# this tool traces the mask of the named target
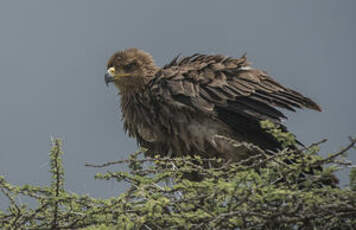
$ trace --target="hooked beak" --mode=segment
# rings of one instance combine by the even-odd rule
[[[116,71],[114,67],[110,67],[112,68],[109,68],[105,74],[104,79],[107,86],[111,82],[116,81],[120,78],[122,77],[126,77],[131,76],[131,73],[119,72]]]
[[[108,87],[110,82],[114,81],[114,78],[107,72],[106,71],[104,78],[106,86]]]

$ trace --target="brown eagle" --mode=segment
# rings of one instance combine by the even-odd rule
[[[286,130],[281,121],[285,116],[278,108],[295,111],[295,108],[306,108],[321,111],[321,109],[315,102],[299,93],[283,86],[274,80],[265,72],[251,67],[245,55],[240,58],[234,58],[221,55],[212,55],[196,54],[182,58],[178,56],[162,68],[158,67],[150,54],[135,48],[130,48],[116,53],[109,59],[105,76],[106,84],[112,82],[119,90],[124,128],[130,137],[135,137],[139,145],[148,149],[148,155],[157,154],[175,157],[190,154],[198,154],[204,157],[218,157],[235,161],[248,157],[251,152],[240,143],[249,143],[261,148],[275,151],[281,148],[281,144],[270,134],[260,127],[260,121],[269,120]]]

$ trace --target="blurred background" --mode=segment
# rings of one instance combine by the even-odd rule
[[[162,0],[140,1],[95,1],[5,0],[0,2],[0,172],[9,182],[19,185],[25,184],[44,185],[50,181],[49,164],[50,136],[63,138],[66,187],[69,191],[101,197],[108,197],[124,190],[126,186],[94,180],[93,176],[101,170],[84,167],[85,162],[96,163],[124,159],[137,149],[136,143],[123,133],[117,90],[104,84],[105,63],[114,51],[131,47],[137,47],[150,52],[161,67],[179,53],[190,55],[196,52],[207,53],[218,53],[239,57],[246,51],[253,66],[267,71],[279,82],[312,98],[323,107],[324,112],[302,111],[288,114],[290,118],[286,123],[302,142],[308,145],[323,138],[330,140],[322,148],[322,154],[334,153],[348,143],[347,136],[356,135],[355,89],[356,85],[355,65],[356,45],[355,17],[356,2],[351,0],[338,1],[316,0],[285,1],[281,0],[249,1],[215,1],[211,0],[189,1],[166,1]],[[339,172],[342,186],[348,183],[348,171]],[[354,150],[348,157],[356,162],[356,155]],[[6,198],[0,196],[0,203]]]

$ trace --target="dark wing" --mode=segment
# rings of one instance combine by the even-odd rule
[[[260,70],[251,68],[245,56],[239,59],[232,58],[221,55],[206,55],[196,54],[194,55],[180,59],[176,58],[162,69],[150,83],[152,93],[156,96],[172,106],[180,107],[204,113],[208,115],[214,116],[227,124],[235,130],[250,138],[266,138],[259,126],[259,121],[268,119],[275,123],[280,124],[282,118],[286,118],[284,114],[275,108],[278,107],[293,111],[297,108],[307,108],[321,111],[320,107],[310,99],[293,90],[287,88],[272,79],[267,73]],[[260,133],[261,137],[257,137]]]

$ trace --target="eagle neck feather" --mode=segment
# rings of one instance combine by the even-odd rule
[[[145,124],[147,119],[146,116],[148,116],[147,111],[144,109],[141,92],[144,90],[137,92],[130,91],[123,94],[121,94],[121,105],[122,119],[124,123],[124,128],[130,137],[135,137],[139,136],[137,128]]]

